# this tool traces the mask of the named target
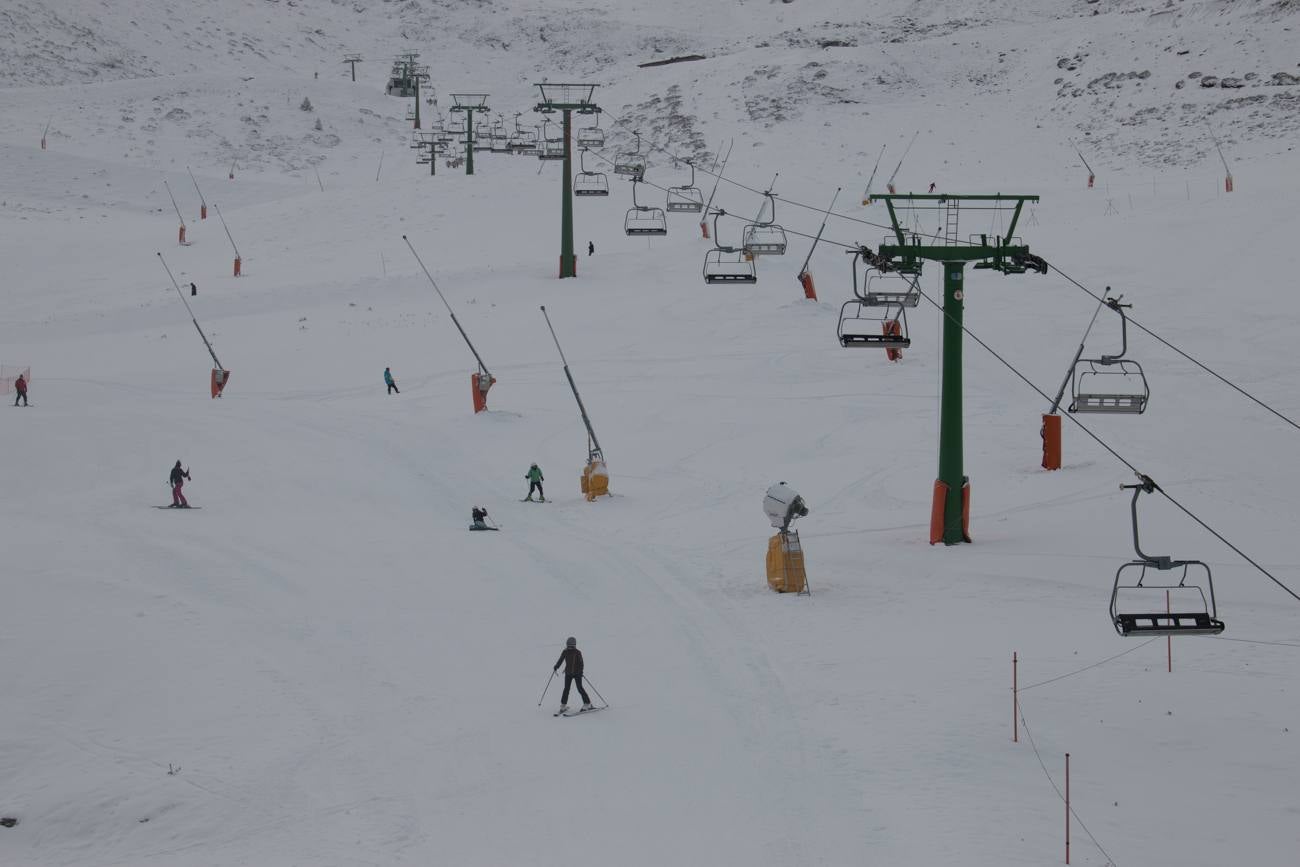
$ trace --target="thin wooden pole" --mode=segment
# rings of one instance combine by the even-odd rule
[[[1013,742],[1018,744],[1018,660],[1017,653],[1013,651]]]
[[[1065,826],[1065,862],[1068,866],[1070,862],[1070,753],[1065,753],[1065,803],[1066,807]]]

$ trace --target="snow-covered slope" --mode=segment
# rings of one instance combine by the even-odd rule
[[[913,346],[899,364],[837,347],[834,324],[849,287],[844,245],[877,242],[885,215],[858,196],[882,144],[885,176],[920,129],[897,183],[904,189],[1041,193],[1017,233],[1072,278],[1125,293],[1136,319],[1295,419],[1294,201],[1300,178],[1287,138],[1296,87],[1266,83],[1288,68],[1295,9],[1285,4],[979,3],[954,16],[949,4],[848,2],[597,4],[222,2],[197,8],[13,2],[4,11],[0,136],[0,363],[32,366],[32,408],[0,412],[3,445],[0,778],[0,863],[21,865],[430,864],[1044,864],[1062,856],[1062,807],[1034,748],[1058,785],[1070,752],[1072,805],[1101,849],[1075,824],[1072,864],[1288,864],[1297,848],[1298,603],[1163,499],[1143,500],[1143,547],[1210,563],[1226,633],[1172,644],[1119,640],[1105,613],[1115,569],[1132,556],[1125,466],[1067,425],[1065,469],[1038,470],[1040,398],[970,340],[966,350],[966,470],[973,482],[972,546],[926,545],[937,430],[939,320],[925,302],[909,318]],[[697,219],[674,215],[666,239],[624,237],[628,188],[578,203],[579,278],[556,281],[558,165],[480,153],[475,176],[414,164],[404,102],[381,94],[389,54],[423,51],[437,95],[483,89],[504,117],[532,110],[540,77],[599,80],[614,152],[632,129],[684,156],[736,139],[727,177],[763,189],[775,172],[790,255],[762,260],[755,287],[704,286]],[[1293,588],[1294,429],[1136,330],[1129,344],[1153,383],[1148,413],[1088,422],[1108,444]],[[1055,390],[1095,304],[1058,275],[970,273],[966,325],[1048,393]],[[764,583],[763,489],[783,478],[805,494],[813,513],[800,522],[813,596],[777,596]],[[548,309],[612,469],[614,498],[587,504],[577,490],[587,442],[539,304]],[[559,720],[550,670],[566,636],[576,635],[607,712]],[[470,413],[470,355],[401,236],[418,249],[495,377],[487,414]],[[208,357],[155,254],[162,252],[232,379],[224,399],[207,397]],[[795,280],[824,203],[845,188],[811,264],[822,301],[806,302]],[[159,511],[176,458],[192,468],[191,513]],[[1204,117],[1228,143],[1238,190],[1226,196]],[[1017,652],[1026,730],[1011,743],[1010,659]],[[547,472],[548,505],[520,503],[530,461]],[[714,205],[749,216],[759,198],[724,182]],[[502,532],[466,533],[473,504],[487,505]],[[1187,74],[1258,76],[1231,94]],[[655,151],[649,180],[664,186],[686,176]],[[1068,139],[1081,141],[1099,177],[1089,191]],[[1117,323],[1100,319],[1088,347],[1112,352]],[[342,49],[364,53],[357,84],[343,78]],[[698,51],[706,60],[643,68],[644,61]],[[180,248],[167,181],[193,244]],[[243,258],[238,280],[217,206]],[[403,393],[386,396],[379,374],[389,365]],[[968,216],[963,232],[994,231],[998,223]],[[202,221],[190,168],[213,212]]]

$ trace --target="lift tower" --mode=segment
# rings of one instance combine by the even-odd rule
[[[466,175],[474,175],[473,148],[474,144],[473,115],[475,111],[487,112],[491,109],[485,104],[488,94],[452,93],[453,105],[449,110],[453,113],[464,113],[466,117],[465,124]]]
[[[1005,274],[1021,274],[1028,270],[1046,273],[1047,262],[1035,255],[1014,234],[1024,203],[1038,203],[1039,196],[995,194],[990,195],[890,194],[871,195],[872,200],[886,203],[894,232],[874,255],[864,246],[863,259],[883,272],[892,271],[919,276],[924,260],[943,263],[943,346],[938,479],[933,492],[930,542],[950,545],[968,541],[969,487],[963,468],[962,365],[965,264],[973,262],[975,269],[997,270]],[[977,234],[963,240],[958,233],[958,220],[962,211],[993,211],[999,227],[1003,216],[1009,216],[1005,234]],[[906,230],[900,220],[899,211],[937,210],[942,218],[941,234],[926,236]]]
[[[572,159],[571,120],[573,112],[583,115],[599,115],[601,109],[591,100],[596,85],[584,84],[560,84],[541,83],[534,85],[540,90],[541,100],[533,110],[543,114],[551,114],[557,111],[562,112],[564,149],[563,156],[561,203],[561,244],[559,278],[576,277],[576,257],[574,246],[572,184],[573,180]]]

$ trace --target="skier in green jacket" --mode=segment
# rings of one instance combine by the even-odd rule
[[[539,496],[539,502],[545,502],[544,494],[542,484],[544,477],[539,467],[536,463],[532,463],[525,477],[530,483],[528,494],[524,501],[532,501],[532,495],[535,488]]]

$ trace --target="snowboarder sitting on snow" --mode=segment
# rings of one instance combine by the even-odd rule
[[[172,485],[173,503],[169,508],[191,508],[182,492],[184,480],[191,479],[188,469],[183,469],[179,458],[170,472],[170,484]]]
[[[530,483],[528,494],[525,500],[532,501],[532,495],[535,488],[539,496],[539,502],[545,502],[544,492],[542,486],[544,479],[542,472],[536,463],[532,463],[528,472],[525,477]]]
[[[27,383],[23,375],[19,374],[15,381],[16,396],[14,406],[18,406],[21,399],[23,405],[28,405],[27,390],[28,388]]]
[[[566,641],[566,646],[553,668],[553,673],[558,672],[560,665],[564,664],[564,686],[561,698],[560,713],[565,712],[568,708],[568,700],[571,686],[576,685],[577,690],[583,701],[582,711],[594,709],[588,695],[585,691],[582,684],[584,668],[583,655],[576,645],[576,638],[570,636]]]
[[[482,507],[474,506],[471,512],[473,524],[472,529],[481,530],[489,529],[484,521],[488,518],[488,513],[486,509]]]
[[[400,395],[400,391],[396,386],[395,381],[391,373],[391,369],[386,366],[384,373],[384,380],[387,386],[388,392],[390,395],[396,391]]]

